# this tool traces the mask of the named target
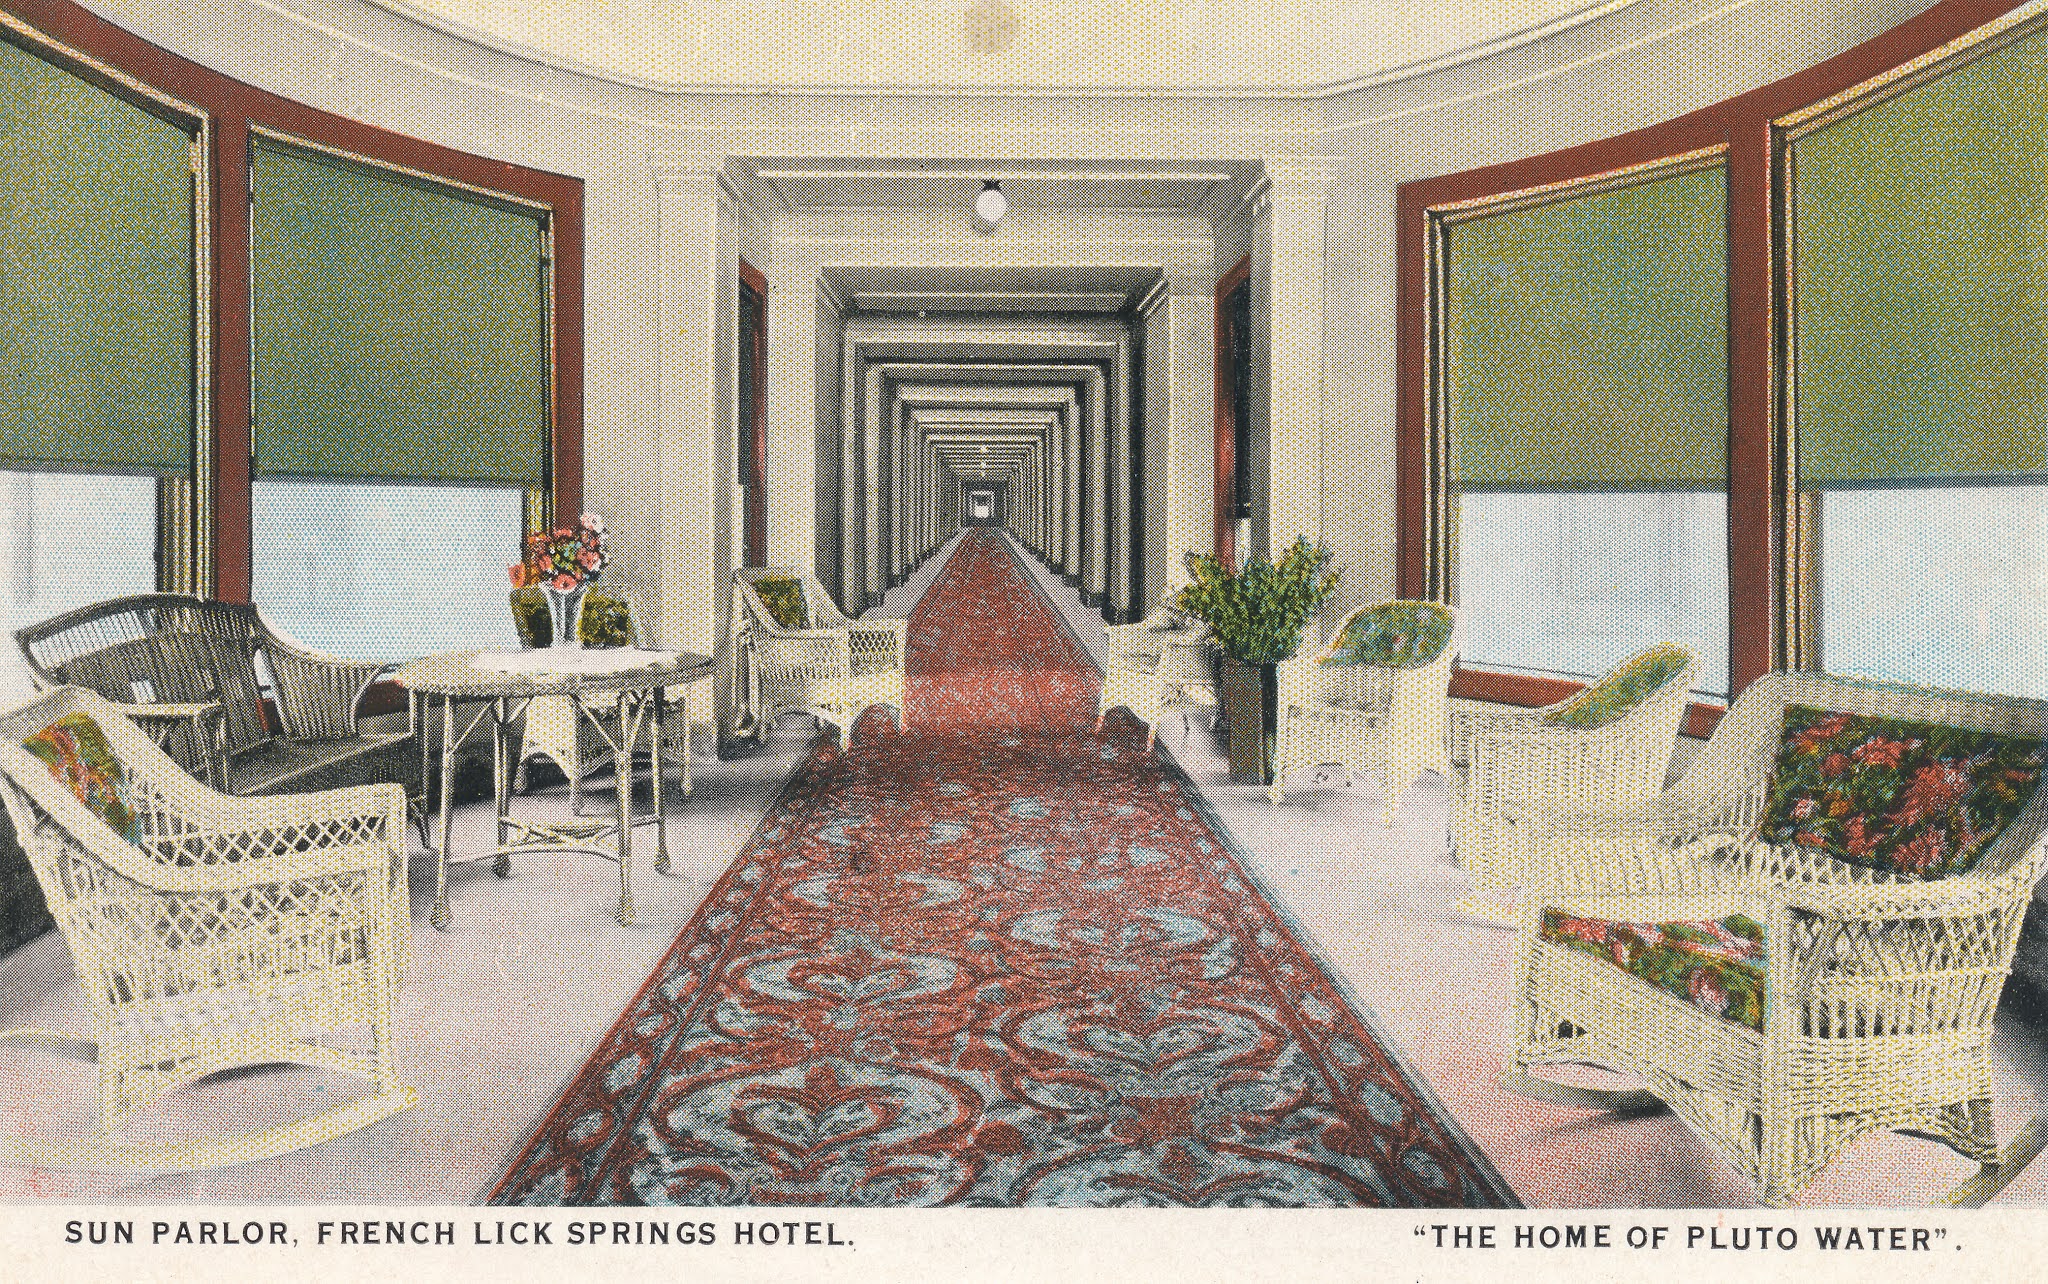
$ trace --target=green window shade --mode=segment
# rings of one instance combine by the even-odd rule
[[[252,159],[252,245],[256,458],[262,474],[544,484],[550,447],[542,223],[538,218],[357,166],[259,145]]]
[[[195,408],[194,209],[189,133],[19,48],[0,41],[0,461],[20,466],[61,465],[177,472],[190,471]]]
[[[1449,229],[1445,320],[1449,410],[1458,487],[1465,489],[1720,488],[1726,473],[1727,403],[1726,197],[1723,169],[1719,165],[1457,223]]]
[[[1798,139],[1792,146],[1795,192],[1797,435],[1801,484],[1811,487],[2048,473],[2048,37],[2034,34]]]

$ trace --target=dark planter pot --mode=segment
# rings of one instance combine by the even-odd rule
[[[1274,742],[1277,726],[1277,668],[1273,665],[1247,665],[1223,654],[1219,662],[1219,680],[1222,715],[1226,725],[1226,742],[1230,782],[1238,784],[1270,784]]]

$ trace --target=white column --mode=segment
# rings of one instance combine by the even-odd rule
[[[1270,500],[1266,545],[1275,556],[1299,534],[1318,541],[1322,536],[1323,435],[1322,412],[1324,287],[1326,255],[1325,202],[1332,171],[1319,157],[1268,162],[1270,250],[1268,329],[1270,344],[1268,479]]]
[[[817,541],[817,405],[816,336],[817,284],[806,263],[768,270],[768,348],[765,374],[767,398],[766,488],[767,504],[767,563],[815,571]]]
[[[1213,548],[1214,476],[1214,279],[1207,271],[1201,274],[1169,277],[1169,295],[1161,306],[1165,323],[1154,332],[1163,334],[1168,350],[1165,366],[1168,373],[1167,418],[1163,425],[1148,425],[1148,443],[1156,430],[1164,435],[1164,484],[1157,492],[1164,500],[1165,583],[1170,589],[1187,583],[1186,553],[1207,552]]]
[[[670,155],[657,159],[660,345],[656,466],[647,483],[654,494],[656,525],[654,643],[711,655],[721,648],[719,586],[728,570],[720,556],[717,453],[718,427],[728,424],[732,409],[719,377],[721,348],[734,342],[721,301],[737,292],[722,289],[734,251],[728,235],[731,213],[723,208],[717,160]]]

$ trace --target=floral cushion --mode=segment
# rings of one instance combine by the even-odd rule
[[[1754,920],[1738,913],[1722,919],[1651,923],[1620,922],[1576,916],[1548,907],[1541,914],[1541,939],[1603,958],[1614,965],[1717,1016],[1761,1031],[1764,1011],[1763,927]]]
[[[24,740],[24,747],[45,763],[53,777],[68,788],[76,798],[130,844],[139,842],[139,818],[132,803],[128,773],[107,740],[101,727],[89,713],[73,713],[62,717]]]
[[[1448,643],[1452,629],[1452,614],[1438,603],[1418,601],[1392,601],[1360,609],[1346,620],[1320,662],[1326,665],[1362,664],[1386,668],[1418,668],[1435,661]]]
[[[779,629],[802,629],[810,627],[810,618],[802,584],[797,579],[777,577],[753,580],[753,590]]]
[[[1849,863],[1921,880],[1967,872],[2033,793],[2044,764],[2044,742],[1929,723],[1821,710],[1797,704],[1785,708],[1780,743],[1758,829],[1763,840],[1815,849]]]
[[[1600,681],[1545,715],[1544,722],[1579,729],[1593,729],[1613,722],[1632,710],[1686,668],[1691,659],[1689,652],[1678,646],[1663,644],[1643,651],[1610,673]]]

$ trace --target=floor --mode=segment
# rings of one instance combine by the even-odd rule
[[[725,763],[700,753],[692,797],[669,796],[670,875],[655,874],[644,847],[634,868],[635,926],[616,923],[617,868],[590,855],[520,856],[503,880],[484,862],[456,866],[450,882],[455,919],[445,932],[427,927],[435,871],[417,852],[411,870],[415,956],[396,1013],[401,1064],[421,1099],[417,1108],[311,1150],[211,1173],[150,1178],[0,1170],[0,1202],[472,1204],[484,1195],[748,835],[813,732],[791,717],[761,750]],[[1445,850],[1446,798],[1441,782],[1425,776],[1386,827],[1375,783],[1294,781],[1284,806],[1271,807],[1260,788],[1231,785],[1206,717],[1167,723],[1159,741],[1198,785],[1272,894],[1520,1197],[1531,1206],[1676,1208],[1751,1206],[1751,1190],[1668,1115],[1623,1120],[1531,1100],[1497,1088],[1510,967],[1510,934],[1451,910],[1468,886]],[[1923,1204],[1968,1175],[1972,1167],[1939,1147],[1888,1134],[1863,1141],[1802,1197],[1803,1204],[1865,1206]],[[169,1127],[243,1129],[353,1090],[351,1081],[310,1071],[267,1069],[214,1077],[162,1108]],[[92,1073],[81,1049],[57,1056],[22,1045],[0,1045],[0,1126],[19,1132],[82,1129],[89,1124]],[[0,1023],[82,1029],[82,1002],[62,942],[52,933],[0,961]],[[2048,1080],[2048,1033],[2002,1017],[1996,1115],[2006,1131],[2030,1117]],[[1092,652],[1101,656],[1102,625],[1054,575],[1033,564],[1041,583]],[[2048,1162],[2038,1163],[2002,1195],[2000,1204],[2048,1208]],[[879,614],[905,615],[943,562],[941,554],[889,595]],[[458,809],[456,848],[479,845],[489,822],[487,805]],[[566,788],[542,788],[516,805],[542,812],[566,810]]]

